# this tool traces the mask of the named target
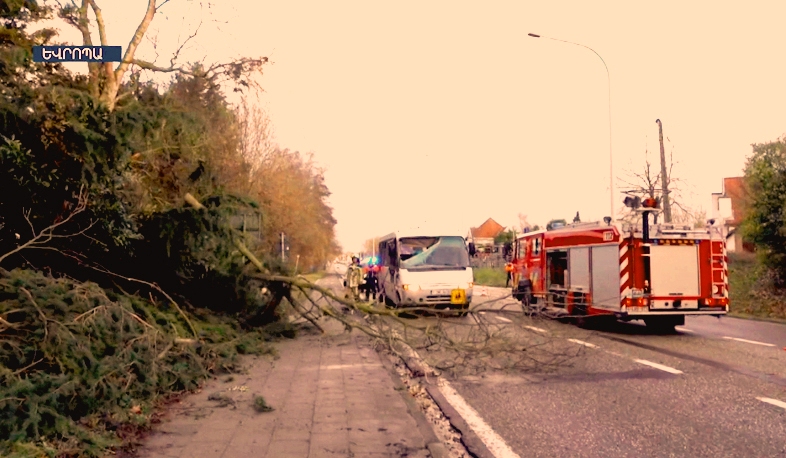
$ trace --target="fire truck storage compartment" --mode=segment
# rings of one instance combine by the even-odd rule
[[[590,276],[589,253],[589,248],[585,247],[580,248],[570,248],[568,256],[569,263],[568,274],[569,289],[573,291],[580,291],[588,294],[590,290]]]
[[[588,297],[590,290],[590,272],[589,247],[578,247],[576,248],[570,248],[568,252],[568,266],[567,279],[569,292],[568,297],[568,301],[571,305],[571,314],[576,315],[587,315]]]
[[[549,305],[557,307],[566,307],[568,279],[568,254],[566,249],[561,250],[547,250],[546,255],[548,278],[547,276],[548,300]]]
[[[620,307],[620,281],[619,258],[619,247],[615,245],[595,246],[591,247],[592,277],[592,303],[593,307],[614,311],[619,311]]]
[[[698,302],[695,298],[699,293],[698,245],[658,245],[652,244],[650,248],[650,275],[651,295],[655,297],[664,297],[675,296],[674,299],[667,299],[651,300],[650,309],[658,310],[669,309],[698,309]],[[692,297],[695,299],[682,300],[683,296]]]

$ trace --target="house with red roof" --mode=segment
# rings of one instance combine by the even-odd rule
[[[728,177],[723,179],[723,183],[722,192],[712,194],[712,218],[716,220],[716,224],[722,224],[722,232],[726,238],[727,250],[729,252],[753,251],[753,245],[743,241],[740,227],[745,216],[744,214],[745,202],[747,198],[747,190],[745,186],[744,177]]]
[[[490,218],[478,227],[471,227],[467,239],[470,243],[474,243],[477,250],[483,252],[483,251],[488,252],[492,251],[494,246],[494,240],[500,233],[504,232],[505,227]]]

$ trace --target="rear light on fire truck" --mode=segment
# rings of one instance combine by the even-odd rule
[[[649,306],[649,299],[645,298],[624,298],[623,304],[627,307],[645,307]]]
[[[709,298],[705,299],[701,299],[701,305],[706,306],[724,306],[728,305],[729,301],[728,298]]]

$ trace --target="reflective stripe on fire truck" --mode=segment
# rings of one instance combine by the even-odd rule
[[[729,287],[728,264],[728,257],[726,249],[726,244],[725,239],[722,244],[723,250],[723,272],[724,280],[723,297],[728,299],[729,295]]]
[[[630,273],[631,269],[630,254],[628,247],[627,242],[624,240],[620,242],[619,252],[620,272],[620,300],[623,300],[630,295],[630,289],[632,281]]]

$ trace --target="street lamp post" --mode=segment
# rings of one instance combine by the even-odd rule
[[[612,220],[615,219],[614,206],[614,188],[613,165],[612,142],[611,102],[611,97],[610,76],[608,68],[604,59],[593,49],[585,45],[555,38],[547,37],[532,33],[528,33],[528,36],[535,38],[544,38],[583,47],[592,51],[595,55],[599,57],[602,62],[607,73],[608,91],[608,110],[609,132],[609,160],[610,182],[610,207]]]

